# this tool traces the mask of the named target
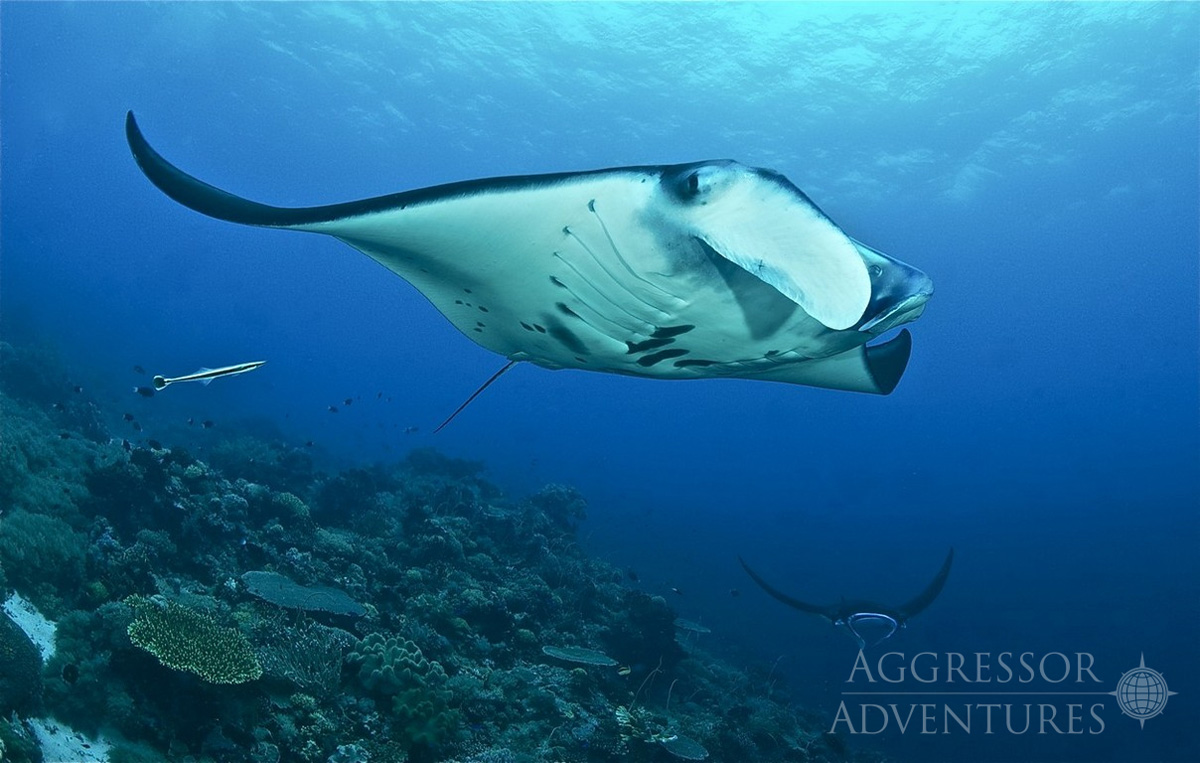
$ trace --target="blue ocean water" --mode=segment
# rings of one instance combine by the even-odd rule
[[[577,486],[588,499],[587,550],[637,572],[642,585],[713,629],[717,644],[788,677],[798,701],[833,722],[845,704],[853,743],[900,760],[1194,761],[1200,752],[1191,724],[1200,706],[1200,397],[1198,393],[1198,109],[1200,9],[1190,4],[3,4],[0,8],[0,333],[49,336],[115,415],[131,409],[160,440],[198,438],[187,417],[313,443],[333,463],[394,461],[416,446],[487,462],[489,478],[516,495],[553,481]],[[124,141],[123,117],[132,108],[156,148],[191,173],[250,198],[285,206],[320,205],[478,177],[728,158],[784,172],[852,236],[929,272],[938,290],[913,330],[914,356],[896,393],[880,397],[738,380],[664,382],[518,365],[437,436],[430,431],[505,361],[465,339],[410,286],[335,240],[216,223],[164,198],[139,172]],[[957,558],[943,595],[882,651],[982,654],[1089,655],[1097,682],[970,685],[970,691],[1089,691],[1096,695],[980,698],[1054,706],[1061,731],[950,733],[938,708],[933,733],[861,730],[854,644],[831,628],[764,597],[737,565],[738,553],[776,585],[800,598],[905,600],[926,584],[951,546]],[[1107,694],[1143,658],[1176,692],[1161,715],[1138,725]],[[169,374],[253,359],[270,361],[254,374],[140,399],[132,366]],[[932,703],[965,703],[943,671]],[[1067,733],[1068,702],[1082,702],[1081,733]],[[910,695],[874,699],[906,710]]]

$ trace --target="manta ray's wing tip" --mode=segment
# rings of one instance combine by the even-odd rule
[[[926,609],[939,596],[945,585],[951,569],[954,556],[954,548],[951,547],[938,573],[923,592],[899,608],[904,620],[913,617]]]
[[[763,589],[769,596],[791,607],[803,612],[824,617],[831,621],[835,619],[829,607],[824,607],[807,603],[785,594],[772,586],[757,574],[739,555],[738,559],[745,571],[759,587]]]
[[[139,126],[136,118],[132,110],[127,110],[125,121],[125,132],[128,145],[141,166],[143,158],[146,154],[147,150],[152,151]]]
[[[166,195],[186,207],[216,219],[247,225],[283,228],[294,227],[309,222],[329,220],[337,206],[300,209],[282,208],[254,202],[235,195],[204,182],[178,168],[156,151],[142,133],[131,109],[126,115],[125,128],[127,142],[137,164],[147,178]]]

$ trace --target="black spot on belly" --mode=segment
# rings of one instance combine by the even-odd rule
[[[472,294],[473,293],[471,289],[467,288],[464,288],[463,291],[468,294]]]
[[[638,365],[645,367],[650,367],[664,360],[687,354],[690,351],[680,348],[664,350],[648,355],[642,357],[637,360]]]
[[[526,330],[531,332],[535,329],[530,325],[522,321],[519,321],[520,325]]]
[[[477,327],[481,328],[485,327],[485,324],[479,321],[477,321],[476,324]]]
[[[556,303],[556,308],[562,313],[568,316],[576,318],[580,318],[580,316],[576,313],[568,306],[561,302]]]
[[[455,303],[457,305],[462,305],[464,304],[462,300],[457,300],[456,298]]]
[[[772,357],[779,354],[780,350],[771,350],[766,352],[765,357]]]
[[[479,306],[478,308],[481,312],[485,313],[489,313],[489,309],[483,306]]]
[[[483,328],[479,327],[474,327],[474,331],[479,333],[483,333]]]
[[[539,333],[543,333],[543,334],[547,333],[546,328],[538,324],[534,324],[534,329]]]
[[[590,354],[586,346],[579,338],[565,326],[557,322],[550,326],[548,333],[576,355],[586,355]]]
[[[639,342],[626,342],[628,349],[626,354],[632,354],[647,351],[673,343],[675,340],[668,338],[660,338],[658,339],[649,339]]]
[[[702,367],[719,364],[717,361],[698,359],[685,359],[676,361],[673,365],[678,368],[695,367]]]
[[[583,364],[587,364],[589,362],[584,358],[576,355],[575,360]]]
[[[694,325],[687,324],[683,325],[668,327],[661,327],[655,330],[651,337],[655,338],[671,338],[692,331],[695,327]]]

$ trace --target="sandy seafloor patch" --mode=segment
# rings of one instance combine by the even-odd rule
[[[27,719],[26,723],[37,738],[45,763],[103,763],[108,760],[108,752],[112,745],[102,735],[95,740],[90,739],[61,722],[48,719]],[[55,650],[55,623],[47,619],[29,602],[14,592],[2,605],[3,610],[26,634],[38,649],[44,661],[52,657]]]

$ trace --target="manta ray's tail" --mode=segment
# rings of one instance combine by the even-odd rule
[[[494,374],[473,393],[448,417],[435,429],[433,430],[434,434],[438,433],[450,423],[460,413],[485,390],[494,382],[515,365],[518,361],[513,360],[508,362],[507,364]]]

